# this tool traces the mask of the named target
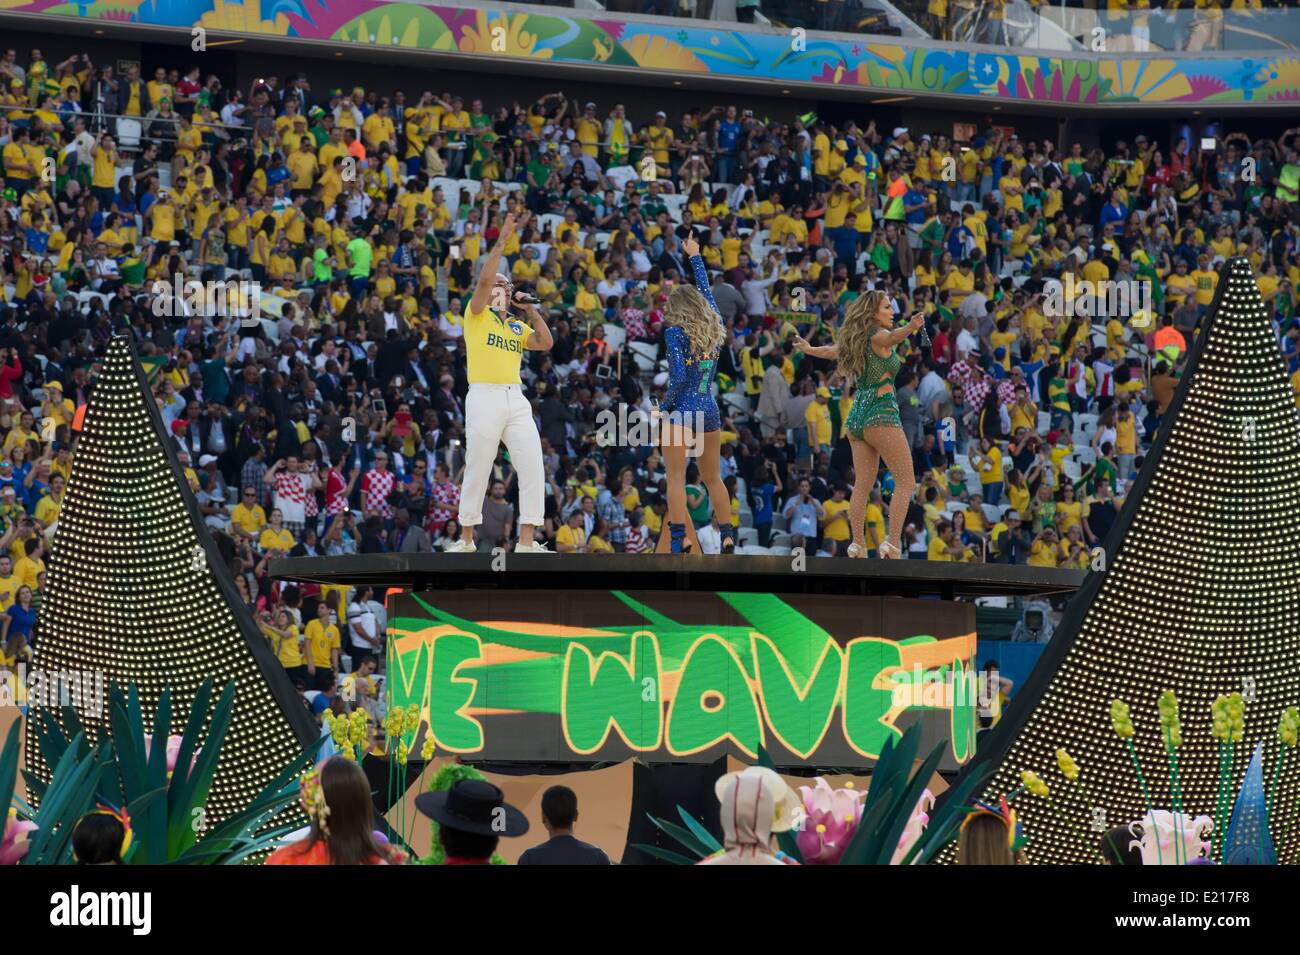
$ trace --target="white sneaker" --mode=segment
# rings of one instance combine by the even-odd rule
[[[475,545],[462,539],[459,539],[445,549],[444,553],[475,553],[477,549]]]
[[[521,542],[516,544],[515,551],[517,553],[553,554],[554,553],[547,548],[545,544],[535,540],[531,543],[526,545]]]

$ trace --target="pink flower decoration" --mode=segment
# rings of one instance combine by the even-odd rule
[[[166,766],[168,779],[174,774],[176,763],[182,743],[182,736],[172,735],[167,738],[166,751]],[[146,736],[144,742],[146,763],[149,757],[151,746],[152,737]],[[192,758],[189,769],[192,771],[197,758],[197,751]]]
[[[928,810],[932,809],[935,802],[935,796],[927,788],[922,794],[915,807],[911,816],[900,837],[896,850],[891,860],[890,865],[898,865],[921,837],[929,821]]]
[[[30,845],[25,837],[28,833],[36,830],[38,826],[34,822],[17,820],[16,813],[11,811],[6,817],[2,837],[0,837],[0,865],[16,865],[28,852]]]
[[[863,808],[863,793],[851,788],[833,789],[824,777],[818,777],[813,787],[799,787],[805,810],[805,817],[801,831],[797,834],[797,844],[806,864],[834,865],[838,863],[861,819]]]

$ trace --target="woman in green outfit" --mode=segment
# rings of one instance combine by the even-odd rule
[[[854,539],[849,549],[849,557],[866,557],[865,524],[866,506],[882,456],[896,483],[889,507],[888,540],[881,543],[878,551],[882,558],[898,558],[901,554],[900,539],[915,481],[910,447],[900,421],[894,383],[901,361],[896,351],[897,344],[921,328],[925,319],[918,312],[903,326],[895,328],[895,311],[889,296],[881,291],[872,291],[848,304],[835,344],[814,347],[798,336],[794,346],[801,352],[818,358],[837,359],[840,375],[857,382],[854,401],[844,426],[853,455],[855,480],[850,501],[850,522]]]

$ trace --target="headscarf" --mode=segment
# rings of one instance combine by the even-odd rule
[[[715,790],[721,804],[721,821],[724,834],[724,852],[708,858],[699,864],[724,865],[777,865],[786,864],[771,847],[772,833],[787,831],[795,826],[800,808],[800,800],[775,771],[762,767],[749,767],[744,770],[727,774],[718,780]]]

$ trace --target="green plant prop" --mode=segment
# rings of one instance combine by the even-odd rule
[[[1186,864],[1185,847],[1183,841],[1181,788],[1178,771],[1177,749],[1182,743],[1181,725],[1179,719],[1177,697],[1171,689],[1161,693],[1157,703],[1162,737],[1170,767],[1171,791],[1171,802],[1178,830],[1178,838],[1174,845],[1175,864]]]
[[[163,690],[146,745],[145,724],[136,687],[131,684],[125,694],[115,685],[109,688],[109,727],[93,750],[73,706],[62,708],[63,728],[49,712],[43,712],[37,736],[43,757],[56,770],[48,785],[25,771],[28,789],[39,801],[38,811],[19,802],[19,815],[39,824],[24,864],[71,862],[70,835],[77,821],[98,802],[125,807],[135,833],[129,862],[136,864],[237,864],[269,851],[281,837],[301,825],[299,814],[284,812],[297,804],[299,774],[311,765],[322,741],[316,741],[265,786],[245,808],[208,828],[203,811],[232,717],[235,683],[230,681],[213,707],[211,679],[200,685],[189,710],[183,734],[174,743],[174,757],[170,761],[171,690]],[[12,798],[17,757],[16,740],[11,730],[12,754],[8,743],[0,761],[0,794],[6,807]]]
[[[1212,719],[1211,735],[1218,740],[1219,756],[1219,776],[1216,797],[1215,824],[1213,844],[1213,854],[1217,861],[1222,862],[1222,849],[1224,844],[1226,819],[1231,797],[1231,782],[1234,744],[1241,741],[1244,736],[1244,701],[1240,692],[1225,696],[1221,694],[1211,705]]]
[[[1122,700],[1116,699],[1112,701],[1110,714],[1113,728],[1117,736],[1124,741],[1134,766],[1149,816],[1154,819],[1154,807],[1146,781],[1142,773],[1138,756],[1133,741],[1135,730],[1132,722],[1128,705]],[[1163,864],[1158,838],[1156,844],[1159,864]]]

